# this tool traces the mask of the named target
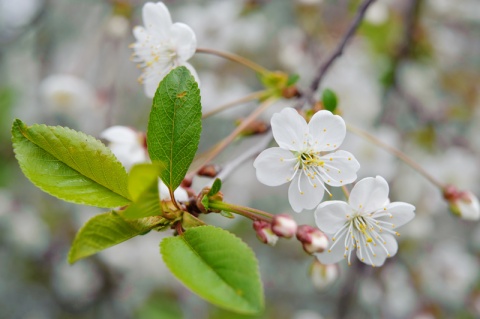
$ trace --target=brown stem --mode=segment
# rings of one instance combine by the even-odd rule
[[[231,134],[218,143],[203,159],[201,165],[198,165],[197,168],[190,172],[187,176],[187,178],[193,178],[202,167],[207,164],[212,160],[233,141],[249,124],[253,121],[274,102],[274,99],[269,99],[262,103],[259,107],[240,123]]]
[[[316,76],[313,80],[309,88],[309,91],[305,93],[304,97],[298,106],[299,107],[303,106],[304,103],[308,101],[310,102],[313,100],[313,96],[330,67],[331,67],[336,59],[340,57],[343,53],[344,49],[355,33],[364,17],[365,13],[368,8],[375,0],[365,0],[360,6],[356,15],[352,23],[336,48],[330,56],[319,68]]]
[[[369,133],[359,128],[354,127],[351,125],[347,125],[347,129],[357,135],[372,142],[374,144],[384,149],[393,155],[401,160],[419,173],[423,176],[434,185],[443,190],[445,186],[431,175],[416,162],[404,153],[388,145]]]
[[[264,90],[260,90],[262,91],[257,91],[250,94],[234,101],[225,104],[210,111],[203,114],[202,117],[204,119],[209,117],[220,112],[236,105],[242,104],[253,100],[259,99],[266,91]]]
[[[203,48],[197,48],[195,53],[204,53],[218,56],[241,64],[247,67],[248,67],[258,73],[262,74],[269,73],[270,71],[252,61],[238,55],[230,53],[219,51],[213,49]]]

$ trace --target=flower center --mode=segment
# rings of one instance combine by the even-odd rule
[[[353,250],[357,248],[359,258],[364,262],[366,258],[372,266],[375,267],[372,257],[376,257],[378,248],[383,249],[389,258],[390,254],[387,248],[387,241],[382,237],[381,233],[390,233],[399,236],[400,234],[392,230],[395,226],[395,224],[384,221],[375,219],[386,215],[391,216],[391,214],[381,212],[376,214],[372,213],[362,213],[354,212],[353,216],[347,215],[347,221],[335,234],[332,238],[333,243],[327,252],[331,252],[334,246],[344,237],[344,243],[345,249],[344,254],[344,258],[347,258],[349,266],[351,263],[351,255]]]
[[[314,152],[306,150],[308,151],[295,153],[297,157],[290,159],[296,161],[294,168],[294,172],[292,176],[287,180],[292,181],[297,174],[299,174],[298,179],[298,189],[300,194],[303,195],[305,190],[302,190],[301,183],[302,178],[306,178],[311,187],[316,188],[320,184],[330,195],[330,193],[326,188],[321,178],[321,174],[320,169],[323,169],[325,162],[319,158],[320,152]]]

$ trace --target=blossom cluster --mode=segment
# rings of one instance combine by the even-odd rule
[[[316,254],[319,261],[324,264],[336,263],[345,257],[351,265],[351,254],[356,249],[358,258],[364,263],[374,266],[381,266],[387,257],[395,255],[398,247],[394,235],[400,234],[393,230],[414,218],[414,206],[401,202],[390,203],[388,196],[389,188],[384,178],[380,177],[363,179],[356,184],[351,191],[348,204],[342,201],[328,201],[321,203],[328,185],[340,187],[355,181],[360,165],[351,153],[337,149],[342,143],[346,135],[346,125],[341,117],[325,110],[315,113],[308,123],[294,108],[286,108],[273,116],[271,122],[274,137],[279,146],[267,149],[258,156],[254,163],[259,181],[270,186],[276,186],[290,182],[288,197],[294,211],[300,212],[304,209],[315,209],[316,225],[330,238],[330,244],[327,250]]]

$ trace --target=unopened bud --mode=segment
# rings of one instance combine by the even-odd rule
[[[474,194],[469,191],[459,191],[455,186],[450,185],[445,187],[443,194],[449,205],[449,207],[452,213],[463,219],[468,220],[480,220],[480,206],[478,198]]]
[[[329,245],[328,239],[326,235],[318,229],[308,225],[302,225],[298,227],[296,235],[297,239],[302,243],[303,248],[306,252],[310,254],[323,252]]]
[[[213,164],[206,164],[208,165],[204,165],[198,172],[197,175],[201,176],[210,177],[216,177],[221,170],[221,167],[217,165]]]
[[[260,221],[258,220],[253,222],[253,227],[256,231],[257,237],[260,241],[271,246],[274,246],[278,240],[278,236],[273,233],[270,223],[264,221]]]
[[[329,287],[335,282],[339,275],[339,268],[337,264],[333,264],[327,265],[320,263],[316,258],[310,267],[309,271],[309,275],[315,288],[319,290],[324,290]]]
[[[273,233],[280,237],[289,238],[293,237],[296,233],[297,229],[297,224],[294,219],[290,216],[285,214],[279,214],[281,215],[276,215],[273,219],[271,226]]]

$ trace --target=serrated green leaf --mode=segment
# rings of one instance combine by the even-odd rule
[[[163,219],[159,217],[146,218],[133,221],[127,221],[115,212],[108,212],[96,216],[92,218],[80,229],[75,238],[68,255],[68,262],[73,263],[83,258],[87,257],[105,249],[147,232],[156,227]]]
[[[222,184],[220,179],[218,178],[216,178],[210,190],[207,195],[210,196],[212,196],[216,194],[220,191]]]
[[[179,186],[185,176],[198,148],[201,130],[201,115],[200,92],[194,78],[186,67],[178,67],[170,72],[161,82],[154,97],[148,125],[147,136],[148,151],[151,159],[166,164],[161,174],[161,179],[172,192]]]
[[[152,183],[158,184],[158,180],[162,169],[164,165],[161,163],[143,163],[134,165],[130,170],[128,177],[128,189],[130,194],[133,201],[137,201],[141,194],[151,187]]]
[[[109,208],[121,206],[131,203],[127,185],[127,174],[124,168],[109,149],[98,140],[81,132],[58,126],[35,125],[27,126],[21,121],[17,119],[13,124],[12,131],[14,152],[24,174],[31,182],[44,191],[63,200],[75,203]]]
[[[322,101],[325,108],[327,110],[333,113],[336,109],[337,105],[337,97],[335,93],[331,90],[327,88],[327,89],[324,90],[322,94]]]
[[[252,250],[236,236],[224,230],[211,226],[203,226],[189,229],[181,236],[166,238],[161,242],[161,253],[166,264],[175,276],[192,291],[208,301],[220,307],[240,313],[253,314],[261,312],[264,306],[263,290],[259,274],[257,261]]]

